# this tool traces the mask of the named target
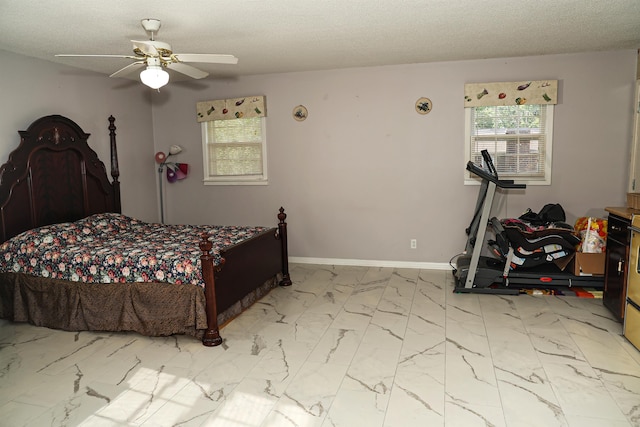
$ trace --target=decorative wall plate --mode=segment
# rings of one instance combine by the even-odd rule
[[[416,101],[415,108],[418,113],[423,115],[427,114],[431,111],[433,106],[431,101],[430,99],[425,97],[421,97]]]
[[[293,118],[298,121],[303,121],[307,118],[308,114],[308,111],[306,107],[302,105],[297,105],[293,110]]]

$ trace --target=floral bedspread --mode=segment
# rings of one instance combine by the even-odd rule
[[[267,231],[267,227],[170,225],[144,222],[119,214],[106,213],[93,215],[75,222],[46,226],[24,232],[0,245],[0,272],[16,272],[44,277],[92,283],[135,282],[166,282],[179,284],[188,283],[204,286],[201,269],[199,242],[204,231],[212,235],[214,263],[220,264],[220,250]]]

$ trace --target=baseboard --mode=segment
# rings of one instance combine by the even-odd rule
[[[292,263],[307,264],[330,265],[353,266],[376,267],[410,268],[417,269],[440,270],[451,270],[452,266],[448,263],[416,262],[395,261],[375,260],[345,259],[323,258],[301,257],[289,257],[289,262]]]

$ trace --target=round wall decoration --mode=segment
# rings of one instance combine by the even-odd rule
[[[418,113],[423,115],[427,114],[431,111],[433,107],[432,103],[430,99],[425,97],[421,97],[416,101],[415,108]]]
[[[308,111],[306,107],[302,105],[297,105],[293,110],[293,118],[298,121],[303,121],[307,118],[308,114]]]

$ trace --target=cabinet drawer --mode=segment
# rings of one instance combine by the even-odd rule
[[[608,217],[608,223],[607,227],[608,239],[612,239],[617,241],[625,245],[629,244],[630,236],[630,232],[628,228],[631,224],[629,220],[610,214]]]

